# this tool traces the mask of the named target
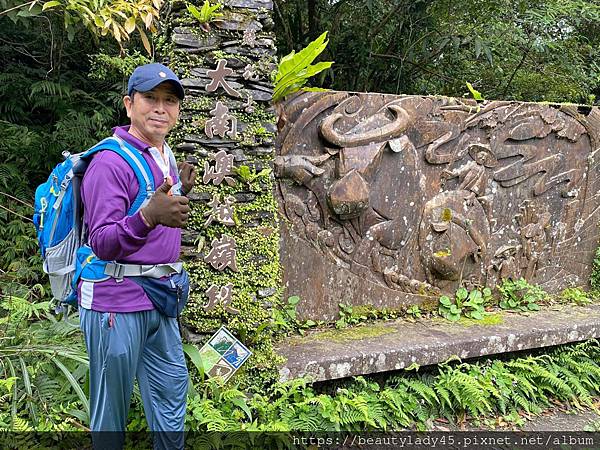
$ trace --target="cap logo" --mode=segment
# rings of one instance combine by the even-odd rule
[[[162,78],[165,78],[167,76],[166,73],[161,71],[158,75]]]

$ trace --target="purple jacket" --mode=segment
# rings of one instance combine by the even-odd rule
[[[96,256],[103,260],[135,264],[156,264],[176,262],[180,253],[181,229],[159,225],[152,229],[146,226],[139,211],[132,216],[125,215],[139,190],[139,184],[133,171],[122,157],[110,150],[95,154],[87,169],[82,182],[81,195],[84,206],[84,220],[88,230],[88,242]],[[139,285],[125,278],[121,281],[112,278],[101,282],[80,281],[78,287],[79,305],[85,308],[101,312],[134,312],[154,309],[153,305]],[[163,173],[149,152],[150,146],[128,133],[129,126],[113,128],[114,133],[141,151],[151,170],[154,177],[155,189],[163,183]],[[170,167],[170,173],[175,185],[178,181],[177,167]]]

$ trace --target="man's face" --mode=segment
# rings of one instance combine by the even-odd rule
[[[129,96],[124,96],[124,102],[127,112],[127,114],[131,121],[131,127],[130,132],[133,131],[155,146],[161,145],[168,133],[175,125],[179,115],[180,105],[180,101],[176,94],[175,88],[168,82],[163,82],[151,90],[146,92],[135,92],[133,99]]]

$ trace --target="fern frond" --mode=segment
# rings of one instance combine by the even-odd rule
[[[423,381],[416,378],[412,378],[410,379],[405,379],[404,384],[410,392],[412,391],[423,399],[426,404],[431,405],[436,405],[436,406],[440,404],[440,400],[434,389]]]
[[[390,408],[391,414],[398,423],[405,427],[408,427],[412,425],[414,421],[410,414],[416,405],[415,403],[411,403],[407,401],[407,395],[402,395],[402,391],[398,389],[394,389],[386,388],[381,392],[380,396],[385,405]]]

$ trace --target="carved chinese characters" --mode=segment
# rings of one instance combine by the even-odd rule
[[[224,78],[233,74],[233,70],[227,67],[227,61],[223,59],[218,61],[216,69],[207,71],[207,74],[212,81],[206,86],[206,92],[212,92],[216,91],[221,86],[230,96],[235,97],[241,97],[240,93],[235,90]]]
[[[206,121],[205,128],[205,132],[208,137],[212,138],[217,135],[223,138],[227,135],[234,139],[237,137],[237,120],[234,115],[229,114],[229,109],[219,101],[216,104],[215,108],[210,111],[212,118]],[[231,127],[229,124],[231,121]]]
[[[349,301],[391,307],[420,302],[444,292],[452,294],[459,285],[492,287],[503,279],[523,277],[550,290],[587,282],[597,241],[598,201],[590,185],[596,178],[596,165],[590,166],[590,156],[598,140],[589,120],[573,109],[534,104],[499,102],[478,105],[453,99],[331,92],[301,94],[288,102],[280,114],[287,120],[281,131],[274,171],[279,180],[280,205],[291,226],[284,228],[284,274],[290,294],[316,299],[303,313],[316,318],[334,317],[339,301]]]
[[[207,311],[212,310],[218,304],[222,305],[224,309],[230,313],[235,314],[239,314],[239,310],[236,309],[231,306],[233,290],[233,285],[230,283],[225,286],[221,287],[215,285],[211,285],[209,289],[205,292],[209,300],[207,304],[202,307]]]
[[[164,30],[165,44],[169,46],[168,62],[179,76],[186,93],[177,127],[171,138],[174,150],[181,159],[192,160],[200,171],[197,189],[189,196],[192,208],[187,228],[182,232],[181,255],[188,265],[192,280],[191,303],[185,325],[201,335],[225,320],[238,332],[254,330],[271,316],[271,308],[278,303],[280,291],[267,290],[279,284],[279,272],[273,269],[273,262],[279,258],[278,226],[273,197],[272,161],[274,157],[275,116],[271,101],[273,90],[271,76],[277,65],[272,16],[270,3],[245,1],[227,4],[222,18],[212,21],[210,33],[198,33],[198,23],[192,16],[179,14],[175,25]],[[236,320],[231,314],[240,314],[244,320]]]
[[[213,158],[215,163],[214,166],[210,165],[208,161],[205,164],[204,168],[203,183],[206,184],[212,181],[213,185],[219,185],[224,181],[231,186],[235,185],[235,180],[229,175],[233,175],[233,155],[229,155],[223,150],[216,153]]]
[[[211,249],[205,258],[205,262],[211,264],[213,268],[219,271],[223,271],[225,268],[229,268],[236,273],[238,270],[236,262],[236,245],[234,239],[226,235],[218,239],[214,239],[211,244]]]
[[[222,101],[217,101],[214,108],[210,112],[211,118],[206,120],[204,130],[207,137],[212,139],[216,136],[223,138],[228,137],[232,139],[237,139],[237,118],[229,112],[229,108]],[[204,261],[218,271],[224,271],[227,267],[234,272],[238,272],[236,257],[236,246],[235,239],[224,234],[221,238],[212,240],[210,252],[204,257]],[[235,181],[233,177],[233,155],[229,155],[226,151],[222,150],[213,155],[214,165],[205,162],[203,178],[203,183],[217,186],[224,182],[230,186],[235,186]],[[211,209],[204,214],[207,219],[203,226],[207,227],[215,222],[228,226],[235,226],[233,204],[235,199],[231,196],[226,196],[222,204],[219,195],[215,194],[209,204]],[[230,314],[236,314],[240,312],[231,306],[233,295],[233,284],[230,283],[224,286],[211,285],[205,293],[209,300],[203,307],[206,311],[211,311],[218,303]],[[208,70],[207,74],[211,81],[205,88],[207,92],[215,92],[220,86],[230,97],[241,97],[240,93],[233,88],[225,78],[233,74],[233,70],[227,67],[227,60],[220,59],[215,70]],[[252,107],[251,97],[248,97],[247,109]]]
[[[238,272],[236,257],[236,243],[232,237],[225,235],[218,239],[214,239],[211,244],[211,249],[203,260],[219,272],[229,268],[234,272]],[[233,155],[229,155],[224,151],[219,151],[214,156],[214,166],[207,162],[205,164],[203,178],[203,184],[212,183],[219,186],[224,180],[228,185],[233,186],[236,181],[229,175],[233,175]],[[207,219],[203,226],[209,226],[214,222],[229,226],[235,226],[233,204],[235,200],[233,196],[225,196],[224,203],[220,203],[220,196],[215,194],[209,204],[212,209],[204,214]],[[230,305],[233,293],[233,285],[229,284],[222,287],[213,285],[205,292],[210,301],[203,308],[208,311],[213,309],[216,304],[221,304],[229,313],[238,314],[237,310]]]
[[[234,272],[238,272],[236,257],[236,243],[232,237],[224,235],[219,239],[213,239],[210,250],[203,260],[219,272],[229,268]],[[203,184],[211,183],[218,186],[224,181],[232,187],[236,181],[229,175],[233,175],[233,156],[228,154],[224,151],[220,151],[214,155],[214,166],[207,161],[204,168]],[[236,200],[231,196],[226,196],[222,204],[219,195],[215,194],[209,204],[211,209],[204,214],[207,219],[203,226],[208,227],[214,222],[220,223],[226,226],[235,226],[233,205]],[[222,286],[211,285],[206,292],[209,301],[203,308],[208,311],[212,310],[216,304],[222,304],[226,311],[235,314],[240,313],[230,305],[233,293],[233,284]]]
[[[208,204],[212,209],[203,215],[208,218],[204,225],[205,227],[210,225],[214,220],[227,226],[234,226],[235,222],[233,216],[234,211],[232,205],[235,201],[235,198],[231,196],[226,196],[224,204],[220,202],[219,197],[216,193]]]

